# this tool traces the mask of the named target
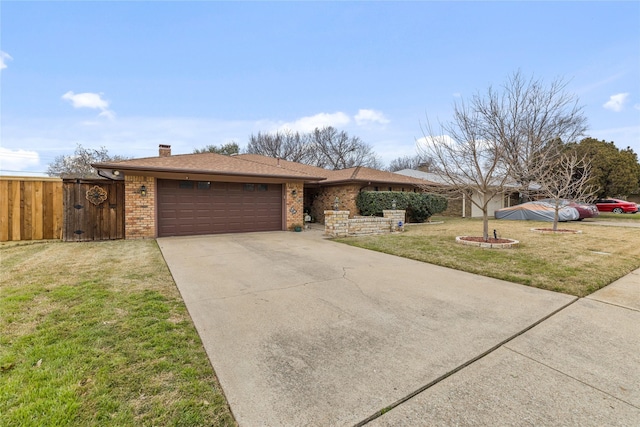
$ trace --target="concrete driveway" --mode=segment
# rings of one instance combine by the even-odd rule
[[[640,350],[637,338],[640,311],[536,289],[339,244],[323,239],[320,231],[309,230],[302,233],[276,232],[157,239],[162,251],[203,342],[236,419],[241,426],[293,426],[376,425],[602,425],[606,424],[635,425],[640,419]],[[566,361],[578,351],[578,366]]]

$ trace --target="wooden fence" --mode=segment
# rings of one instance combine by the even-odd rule
[[[0,177],[0,241],[36,240],[45,239],[58,239],[62,238],[63,208],[62,190],[63,184],[62,179],[54,178]]]
[[[62,239],[66,241],[82,241],[124,239],[124,181],[63,179],[53,178],[10,177],[0,177],[0,241],[40,240],[45,239]]]
[[[63,241],[83,241],[124,239],[124,181],[65,179],[63,189],[65,218],[63,230]]]

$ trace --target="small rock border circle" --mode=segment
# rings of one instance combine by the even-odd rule
[[[507,239],[499,239],[501,240],[505,240],[508,242],[502,242],[494,243],[490,242],[480,241],[465,240],[465,238],[469,238],[471,236],[456,236],[456,242],[465,245],[479,247],[483,248],[498,249],[509,249],[519,244],[519,240]]]
[[[543,234],[581,234],[582,230],[561,229],[555,230],[548,228],[531,228],[530,231]]]

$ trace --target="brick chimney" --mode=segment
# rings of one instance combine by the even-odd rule
[[[171,156],[171,145],[167,145],[161,144],[159,146],[159,156],[162,157],[166,157]]]

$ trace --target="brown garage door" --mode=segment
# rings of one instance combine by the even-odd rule
[[[195,181],[158,180],[158,236],[169,236],[282,230],[282,184],[251,184]]]

